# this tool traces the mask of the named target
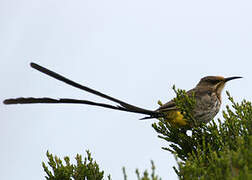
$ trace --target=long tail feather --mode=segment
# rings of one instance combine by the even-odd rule
[[[139,111],[139,113],[148,113],[152,114],[153,112],[153,111],[141,108],[127,103],[115,98],[100,92],[90,88],[86,86],[84,86],[69,79],[59,74],[41,66],[35,63],[30,63],[31,67],[39,71],[52,77],[56,79],[72,86],[96,95],[104,98],[110,100],[119,104],[127,109],[136,110],[134,111]]]
[[[138,113],[139,113],[138,111],[130,110],[127,109],[123,107],[119,106],[114,106],[109,104],[99,103],[91,101],[85,100],[69,99],[65,98],[59,99],[55,99],[46,97],[42,98],[34,98],[32,97],[26,98],[20,97],[22,98],[10,99],[5,99],[3,103],[8,105],[13,104],[26,104],[43,103],[53,103],[51,104],[58,103],[63,103],[80,104],[85,104],[89,105],[98,106],[106,108],[112,109],[129,112]],[[149,115],[149,113],[145,113],[148,115]],[[145,114],[144,112],[143,114]]]
[[[34,63],[30,63],[31,67],[58,80],[77,88],[88,92],[117,103],[121,105],[119,106],[115,106],[108,104],[99,103],[85,100],[67,99],[62,99],[42,98],[26,98],[6,99],[3,104],[23,104],[42,103],[69,103],[80,104],[84,104],[103,107],[106,108],[124,111],[143,114],[149,115],[151,117],[156,117],[158,113],[155,111],[145,109],[132,105],[120,100],[100,92],[75,82],[59,74],[39,65]]]

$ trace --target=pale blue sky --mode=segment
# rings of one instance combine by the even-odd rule
[[[101,99],[66,85],[31,69],[28,64],[33,61],[68,77],[76,81],[131,103],[151,109],[155,109],[159,99],[165,102],[172,98],[174,94],[171,88],[174,83],[178,88],[189,89],[194,87],[200,78],[207,75],[242,76],[246,78],[229,82],[226,88],[234,97],[238,101],[244,98],[251,100],[252,87],[250,82],[252,78],[251,66],[252,54],[252,2],[248,0],[235,1],[231,0],[218,1],[182,0],[178,1],[162,0],[130,0],[126,1],[114,0],[80,0],[76,1],[56,0],[1,0],[0,5],[0,79],[2,86],[0,101],[12,97],[30,96],[39,97],[64,97],[103,101]],[[123,179],[121,168],[126,165],[129,179],[135,179],[135,168],[145,169],[150,167],[150,159],[154,160],[157,167],[157,173],[164,179],[177,179],[176,175],[172,168],[176,163],[172,154],[161,149],[166,143],[158,138],[151,125],[154,121],[139,121],[140,115],[79,105],[22,105],[6,106],[0,104],[1,123],[0,136],[1,147],[0,154],[0,179],[12,180],[21,179],[43,179],[44,173],[41,164],[47,150],[62,157],[68,154],[72,160],[77,153],[84,154],[86,149],[90,150],[102,169],[111,174],[114,180]],[[228,102],[225,94],[223,94],[223,109]]]

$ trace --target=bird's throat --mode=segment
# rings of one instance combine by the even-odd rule
[[[221,82],[217,84],[216,87],[216,94],[220,102],[221,102],[221,94],[225,86],[225,82]]]

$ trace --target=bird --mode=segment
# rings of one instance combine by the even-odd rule
[[[173,126],[178,127],[182,127],[190,126],[187,119],[183,115],[173,99],[162,105],[158,108],[154,110],[151,110],[139,107],[113,97],[73,81],[57,73],[37,64],[32,62],[30,65],[33,68],[45,74],[76,88],[80,89],[103,98],[111,101],[118,104],[114,105],[91,101],[85,100],[62,98],[57,99],[46,97],[39,98],[29,97],[12,98],[4,100],[3,103],[7,105],[14,104],[23,104],[46,103],[61,103],[80,104],[84,104],[94,106],[99,106],[105,108],[147,115],[140,120],[150,119],[157,118],[155,119],[162,118],[164,119]],[[197,85],[192,89],[185,93],[190,97],[194,97],[196,102],[192,110],[192,117],[196,120],[198,124],[203,123],[207,123],[213,119],[219,111],[222,102],[221,95],[226,83],[231,80],[237,79],[242,77],[238,76],[234,76],[225,78],[222,76],[208,76],[201,78]]]

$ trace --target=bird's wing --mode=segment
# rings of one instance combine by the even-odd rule
[[[155,111],[160,112],[164,112],[174,110],[179,110],[176,106],[175,102],[173,101],[175,100],[172,100],[164,104]],[[192,95],[195,90],[196,89],[192,89],[186,92],[189,97],[192,96]]]
[[[159,107],[156,111],[159,112],[164,112],[172,110],[178,110],[178,108],[176,106],[175,102],[172,100],[168,102]]]

